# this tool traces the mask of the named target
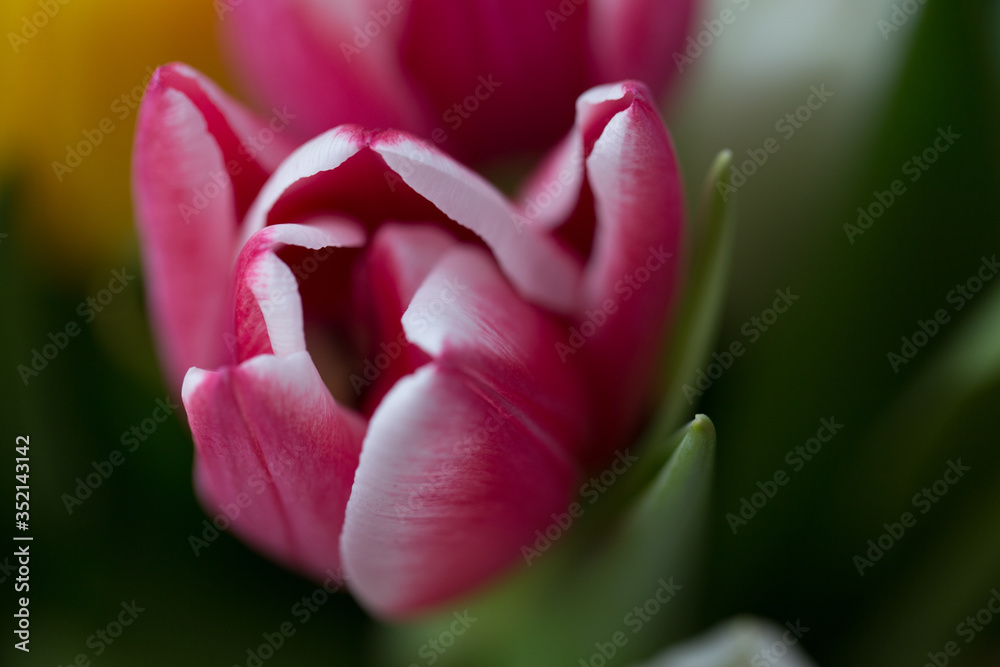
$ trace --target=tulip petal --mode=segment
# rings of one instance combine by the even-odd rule
[[[243,0],[238,8],[222,17],[223,34],[235,59],[241,66],[247,85],[268,105],[285,105],[295,117],[294,125],[300,139],[307,139],[338,125],[359,121],[369,127],[395,127],[423,133],[429,130],[429,114],[401,71],[396,46],[404,20],[388,12],[384,1],[335,3],[306,0],[297,1]],[[370,11],[380,11],[391,19],[382,26],[374,19]],[[370,22],[379,30],[374,36],[364,34],[364,28]]]
[[[411,614],[480,585],[517,559],[521,546],[532,543],[535,529],[543,529],[571,500],[577,473],[573,467],[542,443],[509,407],[476,393],[466,377],[430,364],[396,383],[373,416],[347,512],[342,546],[345,569],[354,595],[368,608],[381,616],[398,617]]]
[[[560,312],[566,312],[576,304],[580,270],[577,260],[550,238],[526,223],[506,198],[483,178],[427,144],[398,133],[383,133],[372,140],[372,147],[408,186],[431,202],[450,218],[480,236],[492,250],[501,268],[517,290],[531,301]]]
[[[319,198],[325,208],[342,211],[358,217],[375,209],[390,216],[366,221],[373,228],[399,211],[426,216],[417,221],[431,220],[435,214],[447,223],[445,216],[484,240],[497,258],[502,270],[521,294],[536,303],[560,312],[569,312],[577,303],[580,278],[580,262],[556,241],[526,222],[507,199],[483,178],[430,145],[397,131],[367,132],[355,126],[343,126],[322,134],[298,148],[270,179],[249,212],[241,237],[244,241],[271,222],[294,222],[293,216],[310,210],[309,200]],[[366,213],[351,199],[350,189],[370,196]]]
[[[562,337],[561,329],[543,312],[520,299],[499,272],[492,258],[483,250],[469,246],[463,246],[448,253],[437,265],[414,296],[401,321],[407,338],[436,360],[439,365],[460,369],[521,410],[528,420],[542,427],[551,440],[573,457],[586,431],[583,392],[573,367],[560,362],[555,345]]]
[[[632,79],[642,81],[654,91],[661,91],[682,69],[673,56],[682,50],[692,22],[696,3],[691,0],[589,0],[589,39],[593,66],[592,81],[599,82]]]
[[[447,150],[461,158],[484,159],[503,154],[549,147],[572,125],[572,102],[590,84],[586,64],[588,20],[586,3],[565,3],[513,0],[502,2],[470,2],[466,0],[423,0],[412,4],[398,49],[404,69],[429,97],[440,126],[435,139]],[[539,113],[538,103],[545,104],[544,113]]]
[[[584,158],[584,148],[575,133],[571,133],[550,153],[539,167],[532,173],[519,194],[519,215],[531,224],[537,224],[542,229],[549,231],[554,229],[567,220],[577,207],[585,181]]]
[[[305,351],[306,345],[302,302],[296,277],[290,267],[278,257],[277,252],[282,246],[291,245],[311,249],[331,247],[359,247],[364,244],[365,234],[359,225],[347,220],[325,219],[308,225],[286,224],[267,227],[254,235],[243,248],[236,269],[235,306],[235,354],[239,362],[261,354],[273,354],[281,357]]]
[[[520,554],[571,500],[579,471],[573,459],[586,434],[584,398],[577,378],[552,359],[552,345],[559,332],[542,312],[518,299],[484,250],[464,247],[449,252],[436,266],[415,295],[402,321],[408,337],[435,359],[395,384],[372,416],[347,511],[342,546],[345,569],[355,596],[376,613],[392,618],[412,614],[482,584],[516,561]]]
[[[150,311],[169,385],[179,388],[186,369],[194,365],[213,367],[225,361],[222,339],[226,324],[228,290],[238,219],[242,215],[241,201],[249,201],[283,151],[278,141],[259,156],[267,162],[249,161],[239,154],[240,137],[263,125],[194,70],[182,65],[168,65],[157,70],[143,99],[138,115],[132,175],[138,233],[141,237]]]
[[[684,217],[682,182],[671,141],[647,89],[642,84],[626,83],[598,88],[581,97],[580,106],[599,110],[611,100],[625,107],[609,119],[586,159],[587,178],[593,193],[596,224],[593,253],[584,277],[583,302],[586,309],[599,309],[612,299],[619,308],[590,340],[600,379],[598,386],[608,388],[601,403],[608,408],[611,430],[630,423],[641,408],[651,386],[650,359],[656,359],[680,287]],[[591,128],[582,129],[585,138]]]
[[[334,403],[307,353],[302,352],[283,357],[259,356],[240,365],[213,372],[192,368],[185,378],[182,396],[196,445],[196,484],[206,510],[215,513],[218,525],[227,516],[234,532],[255,548],[310,577],[320,580],[340,571],[339,537],[364,431],[364,421]]]
[[[377,333],[373,339],[378,343],[370,348],[364,372],[369,372],[371,365],[379,373],[373,382],[363,377],[352,381],[358,394],[363,387],[371,386],[365,397],[366,413],[371,413],[398,379],[411,373],[430,359],[426,353],[406,339],[401,319],[418,289],[442,256],[458,242],[439,227],[428,225],[407,225],[391,223],[381,227],[374,237],[365,265],[368,291],[363,302],[373,311],[370,316],[375,323],[374,329]]]
[[[442,229],[431,225],[419,226],[388,223],[379,229],[371,245],[369,260],[373,273],[383,272],[386,279],[373,285],[377,307],[383,310],[379,319],[385,326],[396,325],[427,276],[446,253],[456,245],[456,241]]]
[[[577,344],[563,350],[565,359],[590,369],[589,385],[594,389],[594,412],[600,416],[594,443],[607,443],[587,457],[588,466],[600,465],[614,446],[631,436],[653,379],[651,359],[656,359],[679,286],[684,215],[681,181],[671,142],[646,86],[634,81],[597,87],[581,96],[577,104],[577,122],[566,144],[560,146],[526,190],[528,197],[535,196],[555,177],[566,186],[539,219],[540,224],[586,257],[578,312],[574,314]],[[531,200],[525,199],[519,209],[526,212]],[[569,198],[578,200],[570,215]]]
[[[263,186],[247,214],[240,236],[240,248],[253,235],[264,228],[269,222],[268,217],[278,200],[298,183],[319,173],[335,169],[357,153],[363,146],[363,133],[353,126],[345,126],[327,132],[300,146],[286,159]]]
[[[229,96],[210,79],[185,63],[173,63],[160,69],[164,82],[184,92],[199,106],[209,123],[215,125],[213,132],[228,159],[239,157],[243,163],[255,167],[253,178],[264,180],[294,148],[294,141],[281,135],[284,123],[282,118],[276,118],[274,123],[267,123]],[[247,194],[252,197],[259,188],[259,181]]]
[[[680,68],[672,55],[682,50],[696,4],[690,0],[565,0],[559,3],[534,0],[511,0],[501,3],[454,0],[341,0],[242,0],[238,9],[230,8],[221,15],[223,32],[247,82],[268,105],[288,105],[303,140],[348,121],[370,127],[392,127],[435,141],[459,159],[482,162],[502,156],[528,153],[551,146],[572,124],[571,103],[588,86],[627,78],[645,81],[659,94]]]

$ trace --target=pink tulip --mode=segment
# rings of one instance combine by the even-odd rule
[[[398,617],[424,610],[483,584],[511,566],[573,498],[585,476],[627,447],[642,415],[655,358],[677,289],[683,218],[680,184],[670,141],[646,87],[632,82],[603,86],[580,96],[574,130],[539,170],[518,204],[429,143],[395,131],[370,132],[351,125],[332,129],[286,154],[279,121],[254,118],[189,67],[172,65],[159,69],[143,100],[138,121],[133,180],[152,316],[168,377],[181,391],[196,446],[195,485],[208,512],[229,515],[234,532],[261,551],[316,580],[341,573],[358,600],[379,616]]]
[[[691,0],[377,0],[244,0],[220,12],[224,34],[248,85],[268,105],[285,104],[300,116],[298,128],[305,139],[342,123],[360,123],[370,127],[393,127],[431,139],[453,155],[478,161],[504,154],[547,149],[573,124],[572,103],[586,88],[610,81],[633,79],[642,80],[659,96],[678,72],[671,54],[682,50],[695,3]]]

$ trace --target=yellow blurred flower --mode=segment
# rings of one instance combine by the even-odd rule
[[[150,73],[159,65],[176,59],[191,63],[214,78],[224,80],[215,37],[215,9],[205,0],[5,0],[0,11],[3,39],[0,49],[0,178],[17,178],[22,214],[12,233],[23,234],[45,270],[76,278],[96,264],[104,265],[118,259],[132,239],[132,216],[129,189],[129,164],[136,108]]]

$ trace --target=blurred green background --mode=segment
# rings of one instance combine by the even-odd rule
[[[906,2],[846,0],[713,0],[702,9],[706,21],[731,8],[736,18],[688,65],[666,111],[693,201],[703,176],[719,149],[731,148],[738,168],[772,136],[780,146],[737,192],[738,239],[719,351],[740,339],[748,348],[706,391],[698,410],[711,416],[718,433],[717,470],[701,627],[742,611],[810,626],[804,647],[823,666],[921,665],[948,641],[961,642],[955,665],[1000,665],[1000,617],[965,644],[955,626],[984,606],[1000,580],[1000,281],[991,281],[959,311],[947,295],[1000,250],[1000,171],[994,158],[1000,145],[1000,3],[965,0]],[[70,665],[79,653],[102,665],[247,665],[247,651],[288,620],[298,629],[267,665],[376,665],[374,643],[385,638],[347,596],[335,596],[302,624],[291,608],[316,586],[290,575],[223,534],[195,556],[188,536],[202,534],[205,517],[191,492],[191,437],[177,415],[160,424],[134,449],[122,442],[166,399],[145,320],[141,274],[130,218],[128,164],[134,111],[119,119],[111,105],[141,82],[147,67],[183,59],[228,85],[214,39],[215,15],[210,3],[154,2],[139,6],[115,0],[88,5],[69,2],[29,41],[0,55],[0,180],[0,342],[5,495],[13,495],[14,438],[31,436],[31,655],[12,649],[13,576],[6,568],[14,527],[1,534],[0,569],[5,639],[0,662],[12,665]],[[58,182],[50,164],[107,116],[116,127],[78,168]],[[897,374],[886,358],[940,308],[951,318]],[[917,523],[860,577],[853,560],[908,510]],[[734,535],[727,517],[780,469],[792,478]],[[912,500],[958,459],[972,469],[924,515]],[[845,427],[798,471],[784,458],[831,417]],[[853,244],[844,230],[898,178],[907,188]],[[18,370],[70,323],[81,329],[27,386]],[[116,450],[125,460],[70,515],[63,500]],[[751,343],[745,328],[786,287],[801,298]],[[110,624],[131,600],[146,611],[98,656],[91,635]],[[905,165],[949,128],[960,136],[915,182]],[[780,121],[823,85],[834,94],[790,135]],[[120,270],[138,276],[88,321],[87,298],[97,299]],[[36,2],[7,2],[3,33],[20,33]],[[904,4],[915,10],[897,31],[883,27]]]

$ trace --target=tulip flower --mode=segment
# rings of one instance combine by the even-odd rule
[[[253,116],[196,71],[181,64],[158,69],[140,108],[133,165],[133,187],[152,319],[168,380],[181,391],[196,447],[195,484],[207,510],[228,514],[234,531],[259,550],[316,580],[340,576],[364,606],[384,617],[402,617],[434,606],[492,580],[520,558],[520,549],[570,504],[585,472],[611,462],[635,432],[652,378],[650,361],[659,347],[680,282],[683,215],[681,186],[670,140],[646,86],[630,81],[591,89],[578,99],[574,128],[514,202],[428,141],[394,130],[370,131],[354,125],[338,126],[291,150],[283,131],[293,110],[275,107],[270,118]]]
[[[284,103],[301,115],[296,126],[305,139],[344,122],[401,129],[431,139],[454,156],[477,161],[506,154],[547,149],[572,126],[572,102],[587,88],[610,81],[636,79],[644,82],[659,96],[678,72],[671,54],[682,50],[695,3],[690,0],[520,0],[516,2],[376,0],[337,2],[318,0],[245,0],[225,3],[219,15],[233,58],[248,85],[267,106]]]

